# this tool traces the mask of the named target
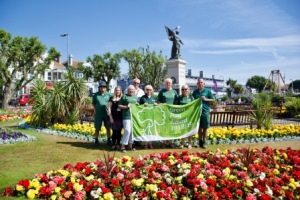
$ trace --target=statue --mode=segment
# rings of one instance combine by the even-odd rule
[[[178,26],[173,30],[175,31],[173,31],[166,26],[165,27],[166,31],[168,35],[169,40],[173,42],[172,46],[171,57],[170,59],[179,59],[181,55],[180,54],[180,44],[184,45],[183,44],[183,43],[180,39],[178,35],[179,33],[179,26]]]

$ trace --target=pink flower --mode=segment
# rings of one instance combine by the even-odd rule
[[[246,200],[256,200],[257,199],[255,195],[251,193],[248,193],[246,197]]]
[[[121,180],[124,178],[124,174],[120,173],[118,173],[117,176],[118,179]]]

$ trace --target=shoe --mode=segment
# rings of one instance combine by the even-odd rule
[[[179,148],[183,149],[185,147],[182,145],[180,145]]]
[[[136,149],[134,148],[130,148],[130,151],[136,151]]]
[[[145,144],[144,149],[148,149],[148,146],[146,145]]]
[[[149,145],[149,149],[153,149],[153,146],[151,145]]]
[[[170,148],[174,148],[175,147],[174,144],[169,144],[169,145]]]
[[[162,145],[163,150],[165,147],[166,149],[166,144],[164,142]]]
[[[188,149],[192,149],[192,146],[190,145],[188,145]]]
[[[116,147],[114,146],[112,146],[111,150],[114,151],[116,150]]]
[[[202,148],[205,149],[206,149],[206,143],[204,141],[202,144]]]
[[[203,148],[203,141],[201,140],[199,140],[199,147]]]
[[[125,147],[124,149],[120,149],[121,152],[123,153],[127,152],[126,151]]]

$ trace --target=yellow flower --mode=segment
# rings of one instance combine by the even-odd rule
[[[274,169],[273,172],[276,176],[277,175],[280,173],[277,169]]]
[[[50,196],[51,200],[56,200],[57,196],[55,195],[51,195],[51,198]]]
[[[81,191],[83,189],[83,185],[78,184],[80,183],[75,183],[73,186],[74,189],[77,193],[77,191]]]
[[[104,200],[113,200],[114,199],[113,194],[109,192],[110,193],[105,193],[103,196]]]
[[[33,189],[29,189],[31,190],[28,190],[26,194],[27,194],[27,198],[32,199],[34,199],[36,194],[37,194],[39,193],[35,190]]]
[[[200,173],[197,177],[197,178],[202,179],[204,177],[202,173]]]
[[[22,185],[16,185],[16,189],[17,191],[21,191],[25,189],[24,188]]]
[[[94,179],[94,175],[90,175],[90,176],[84,178],[88,181],[90,181]]]
[[[131,181],[132,185],[137,186],[135,187],[139,187],[143,184],[144,180],[145,179],[142,178],[138,179],[132,179]]]
[[[54,190],[55,193],[60,193],[61,188],[60,187],[56,187]]]
[[[252,187],[253,186],[253,182],[252,184],[251,180],[247,180],[246,183],[246,184],[248,187]]]
[[[66,177],[69,175],[69,172],[65,170],[60,170],[62,169],[58,170],[57,171],[57,172]]]
[[[147,191],[153,192],[157,192],[158,190],[157,185],[155,184],[146,184],[146,191],[149,192]]]
[[[36,179],[34,179],[31,181],[30,182],[29,188],[35,188],[39,187],[40,184],[38,180]]]

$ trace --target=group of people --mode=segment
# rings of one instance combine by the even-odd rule
[[[200,118],[200,124],[198,132],[199,140],[199,147],[206,148],[205,140],[206,138],[207,130],[210,124],[210,102],[215,101],[211,91],[204,87],[205,83],[203,79],[198,79],[197,84],[198,88],[191,93],[188,85],[183,85],[181,88],[181,96],[172,87],[172,79],[168,78],[165,81],[165,88],[160,91],[156,99],[153,95],[153,87],[150,85],[146,85],[144,92],[140,87],[140,80],[136,78],[123,94],[122,89],[120,86],[115,87],[113,95],[106,91],[106,84],[103,80],[99,84],[99,91],[94,94],[92,102],[95,109],[95,146],[99,145],[98,137],[102,124],[106,127],[107,133],[107,144],[111,146],[112,150],[119,150],[122,152],[126,152],[126,146],[128,146],[128,150],[135,151],[133,144],[134,142],[132,136],[132,123],[131,119],[130,106],[134,104],[147,106],[149,104],[162,104],[160,103],[182,105],[189,103],[195,99],[201,98],[202,102],[202,110]],[[165,148],[167,145],[174,148],[173,141],[163,141],[162,148]],[[151,141],[143,141],[144,148],[153,148]],[[188,148],[192,149],[192,135],[188,139]],[[184,148],[184,140],[182,138],[180,148]],[[123,128],[124,132],[123,137],[120,133]]]

